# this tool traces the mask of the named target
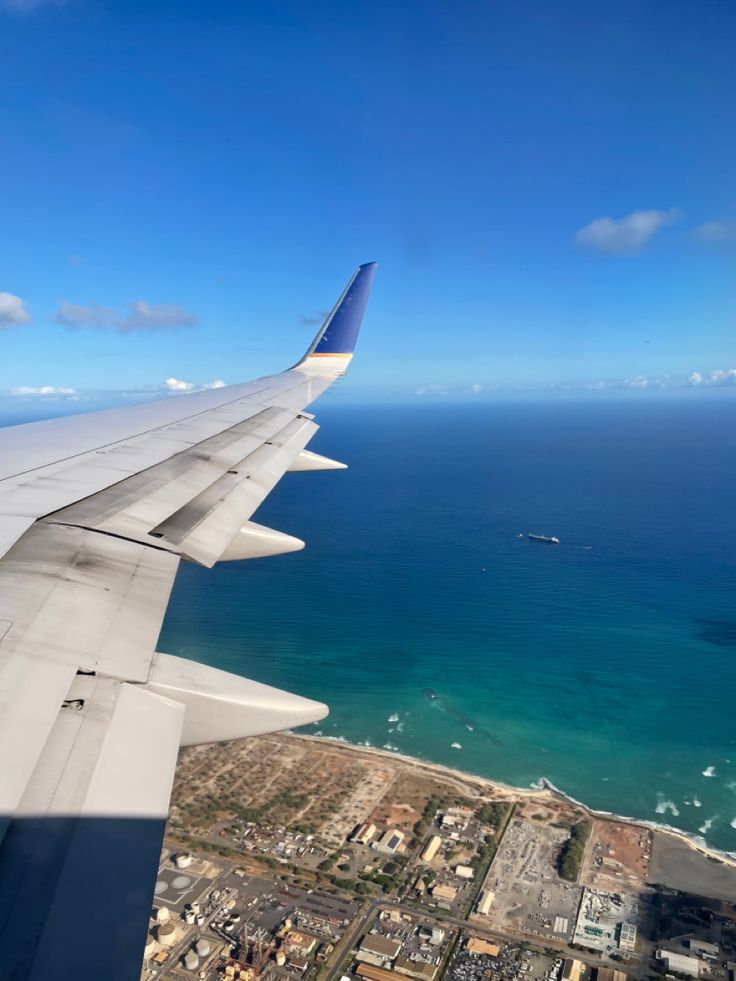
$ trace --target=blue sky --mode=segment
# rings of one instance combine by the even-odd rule
[[[358,261],[380,261],[365,329],[351,373],[336,399],[484,398],[507,394],[736,392],[736,8],[723,2],[509,2],[193,3],[0,0],[0,219],[0,406],[60,400],[83,408],[99,401],[164,392],[166,378],[192,385],[242,380],[290,365],[309,344],[319,312],[329,308]]]

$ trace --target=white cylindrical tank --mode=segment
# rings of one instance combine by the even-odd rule
[[[186,852],[180,852],[176,854],[174,859],[176,867],[182,869],[186,868],[191,865],[192,859],[191,853],[184,851]]]
[[[176,932],[174,924],[170,922],[159,925],[157,929],[157,940],[164,946],[170,947],[175,943],[176,937]]]
[[[196,942],[195,947],[196,953],[202,958],[207,957],[210,952],[210,945],[209,941],[205,938],[201,938]]]
[[[195,913],[190,909],[185,911],[184,916],[185,922],[190,925],[195,924]]]
[[[169,922],[171,918],[170,912],[168,908],[164,906],[157,908],[156,915],[156,920],[157,924],[164,924]]]
[[[154,955],[155,949],[155,939],[152,934],[148,933],[146,937],[146,941],[144,949],[144,957],[148,958]]]
[[[203,914],[200,914],[196,916],[196,922],[198,926],[202,926],[205,924],[206,918]]]
[[[190,949],[185,953],[183,961],[185,969],[189,971],[196,971],[199,967],[199,958],[194,950]]]

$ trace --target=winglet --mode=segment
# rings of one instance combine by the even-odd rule
[[[326,359],[333,358],[349,360],[353,353],[369,297],[377,263],[371,262],[359,266],[340,296],[336,304],[326,319],[300,364],[303,364],[313,358]]]

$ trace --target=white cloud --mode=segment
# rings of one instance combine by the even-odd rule
[[[168,330],[199,325],[199,319],[197,315],[188,311],[176,304],[150,304],[146,301],[140,300],[129,303],[130,313],[124,318],[116,322],[117,329],[125,333],[132,331]]]
[[[187,382],[173,377],[169,377],[164,382],[162,387],[171,392],[186,392],[191,391],[194,387],[193,383]]]
[[[122,333],[142,331],[173,330],[186,327],[193,327],[199,324],[199,317],[176,304],[151,304],[144,300],[134,301],[129,304],[129,313],[123,317],[117,315],[113,309],[94,304],[86,305],[72,303],[65,301],[61,301],[53,319],[58,323],[68,328],[80,328],[91,327],[97,329],[115,328]]]
[[[203,389],[208,390],[218,389],[226,387],[226,382],[220,379],[218,379],[211,382],[203,385]]]
[[[705,375],[696,371],[691,374],[688,383],[692,386],[723,386],[736,385],[736,367],[729,369],[717,369]]]
[[[44,386],[35,387],[27,386],[22,386],[11,390],[10,394],[14,396],[29,397],[37,396],[40,397],[70,397],[76,395],[75,389],[66,387]]]
[[[98,329],[104,329],[115,325],[115,310],[94,304],[90,305],[83,305],[71,303],[67,301],[61,301],[53,319],[57,323],[69,328],[92,327]]]
[[[642,375],[636,375],[621,379],[605,379],[589,383],[583,386],[588,391],[604,391],[613,389],[654,390],[667,388],[671,381],[670,376],[666,374],[660,377],[653,377]]]
[[[25,324],[30,322],[31,318],[27,305],[21,298],[8,292],[0,292],[0,329],[3,329]]]
[[[474,383],[469,390],[470,394],[474,394],[476,395],[482,393],[484,389],[483,385],[479,383]]]
[[[667,210],[654,210],[636,211],[620,219],[605,217],[598,218],[576,232],[575,240],[578,245],[613,254],[630,254],[638,252],[662,227],[678,221],[682,213],[673,207]]]
[[[721,221],[709,220],[704,222],[695,229],[694,233],[697,239],[704,243],[716,243],[731,240],[736,232],[736,227],[734,223]]]

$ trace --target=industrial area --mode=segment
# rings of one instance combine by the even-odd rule
[[[666,834],[631,823],[593,815],[549,792],[515,792],[466,775],[375,752],[289,734],[183,750],[154,895],[141,978],[257,981],[619,981],[682,977],[736,981],[736,869],[703,855],[698,882],[714,881],[713,895],[691,895],[648,877],[652,852],[668,848]],[[721,895],[733,882],[731,900]]]

